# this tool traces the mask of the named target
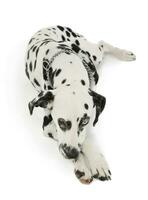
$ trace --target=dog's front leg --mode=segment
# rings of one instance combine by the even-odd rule
[[[104,157],[98,148],[96,147],[95,142],[92,141],[92,138],[87,137],[83,145],[82,149],[83,155],[84,153],[85,162],[88,163],[88,166],[91,171],[93,177],[102,181],[109,180],[111,180],[111,173],[109,169],[108,165]]]
[[[45,115],[44,114],[42,129],[43,127],[43,133],[44,135],[53,139],[57,141],[57,134],[56,127],[51,115],[51,110],[47,109],[44,109]]]
[[[79,180],[80,182],[84,184],[88,184],[92,182],[93,179],[92,174],[89,168],[88,167],[83,154],[82,151],[79,155],[78,159],[75,161],[74,162],[74,167],[75,167],[74,171],[76,176]]]

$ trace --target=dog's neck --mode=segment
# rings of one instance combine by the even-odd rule
[[[64,85],[69,86],[69,84],[74,84],[77,82],[86,82],[86,84],[89,88],[94,82],[96,84],[97,79],[96,74],[95,67],[94,67],[92,62],[90,58],[85,59],[81,54],[82,53],[77,54],[70,49],[66,49],[60,49],[59,51],[52,55],[52,56],[48,62],[49,62],[47,70],[46,67],[44,70],[48,73],[46,74],[50,76],[49,79],[53,88],[56,88],[63,84],[62,81],[64,81],[64,79],[62,80],[58,80],[60,79],[56,77],[57,66],[59,66],[63,64],[65,65],[65,71],[60,72],[61,75],[61,73],[66,74],[66,78],[65,76],[66,81],[64,84]],[[52,69],[52,73],[49,73],[50,69]],[[66,63],[67,59],[71,61]]]

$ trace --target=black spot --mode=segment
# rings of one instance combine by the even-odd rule
[[[67,127],[66,121],[62,118],[58,118],[58,122],[59,126],[60,127],[62,131],[66,131]]]
[[[60,69],[58,69],[55,74],[55,76],[58,76],[62,70]]]
[[[65,41],[65,37],[63,35],[61,36],[63,41]]]
[[[76,177],[79,179],[85,175],[85,173],[78,170],[76,170],[75,173]]]
[[[97,84],[97,83],[99,79],[99,77],[97,73],[94,73],[93,77],[94,77],[95,84]]]
[[[73,91],[74,96],[75,95],[75,91]]]
[[[74,50],[77,54],[80,50],[80,49],[77,45],[73,44],[71,45],[73,52]]]
[[[68,48],[68,45],[64,44],[59,44],[58,47],[61,48]]]
[[[66,86],[70,86],[70,84],[66,84]]]
[[[44,84],[44,88],[46,91],[46,84]]]
[[[46,70],[43,68],[43,78],[46,82],[47,80],[48,79]]]
[[[95,62],[97,58],[94,54],[93,57],[93,58]]]
[[[50,115],[48,116],[44,116],[43,122],[43,126],[42,126],[44,130],[44,127],[48,125],[52,120],[52,116]]]
[[[67,79],[62,80],[61,84],[62,83],[63,85],[66,81],[66,80]]]
[[[48,37],[50,36],[48,34],[43,34]]]
[[[43,125],[44,127],[48,125],[49,123],[49,118],[46,116],[44,116],[44,120]]]
[[[67,121],[67,130],[70,130],[72,126],[72,125],[71,121]]]
[[[77,119],[77,123],[79,120],[79,116]]]
[[[28,66],[26,62],[26,66],[25,71],[26,75],[28,78],[29,80],[30,78],[28,71]]]
[[[48,71],[49,78],[51,83],[51,86],[55,85],[54,84],[54,78],[56,71],[55,69],[54,72],[51,66]]]
[[[80,131],[77,131],[78,137],[80,135]]]
[[[70,41],[69,37],[68,39],[67,37],[67,41]]]
[[[36,67],[37,60],[35,60],[34,65],[34,69],[35,71]]]
[[[99,50],[102,51],[101,47],[99,47]]]
[[[40,86],[39,81],[38,83],[37,79],[34,78],[34,81],[37,86]]]
[[[85,81],[83,80],[81,80],[82,85],[85,85]]]
[[[86,110],[87,108],[87,111],[89,107],[88,104],[85,103],[84,106]]]
[[[66,34],[69,38],[70,37],[70,33],[67,31],[66,30]]]
[[[70,64],[72,64],[72,61],[70,61]]]
[[[72,122],[68,120],[69,121],[65,121],[63,118],[59,118],[58,121],[59,126],[63,131],[70,130],[72,126]]]
[[[78,40],[75,40],[76,45],[78,45],[79,47],[80,44]]]
[[[53,109],[53,107],[51,107],[50,110],[51,112]]]
[[[36,53],[36,57],[37,57],[39,50],[39,48],[37,48]]]
[[[109,169],[108,171],[111,176],[111,171]]]
[[[29,45],[31,43],[34,38],[31,38],[29,42]]]
[[[69,32],[72,32],[72,29],[68,27],[66,27]]]
[[[49,85],[47,86],[48,90],[52,90],[53,88]]]
[[[29,51],[28,49],[27,55],[27,59],[29,59]]]
[[[72,30],[71,34],[72,32],[73,37],[77,37],[77,36]]]
[[[36,50],[37,46],[34,46],[32,50],[34,52]]]
[[[86,53],[89,57],[91,56],[89,52],[87,50]]]
[[[49,48],[46,52],[46,56],[49,52]]]
[[[101,45],[102,48],[105,46]]]
[[[96,174],[92,176],[97,179],[99,178],[99,173],[96,173]]]
[[[102,181],[108,180],[107,177],[104,177],[102,176],[97,178]]]
[[[66,45],[62,44],[61,44],[57,46],[58,49],[62,49],[66,51],[67,49],[67,51],[71,49]]]
[[[64,27],[58,25],[57,27],[62,31],[64,31]]]
[[[43,91],[41,91],[38,96],[39,97],[43,96],[44,92],[43,94]]]
[[[72,52],[65,51],[65,54],[70,55],[71,53]]]
[[[32,71],[32,63],[31,61],[29,65],[30,71]]]
[[[53,137],[52,133],[48,133],[48,135],[50,138],[54,138]]]

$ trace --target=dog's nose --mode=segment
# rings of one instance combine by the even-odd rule
[[[79,152],[76,148],[69,146],[68,147],[65,143],[64,145],[60,145],[64,154],[66,154],[64,156],[69,159],[76,159],[78,157],[79,153]]]

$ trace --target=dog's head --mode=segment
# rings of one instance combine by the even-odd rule
[[[99,115],[103,110],[105,106],[105,97],[102,96],[91,90],[87,88],[81,87],[77,88],[69,85],[63,86],[57,89],[45,92],[41,92],[38,96],[29,103],[29,110],[32,115],[34,107],[39,107],[51,109],[51,114],[57,130],[58,144],[60,152],[67,158],[76,158],[81,150],[81,147],[85,139],[86,135],[86,128],[90,120],[93,108],[97,109],[96,110],[96,115],[93,124],[94,125],[97,123]]]

